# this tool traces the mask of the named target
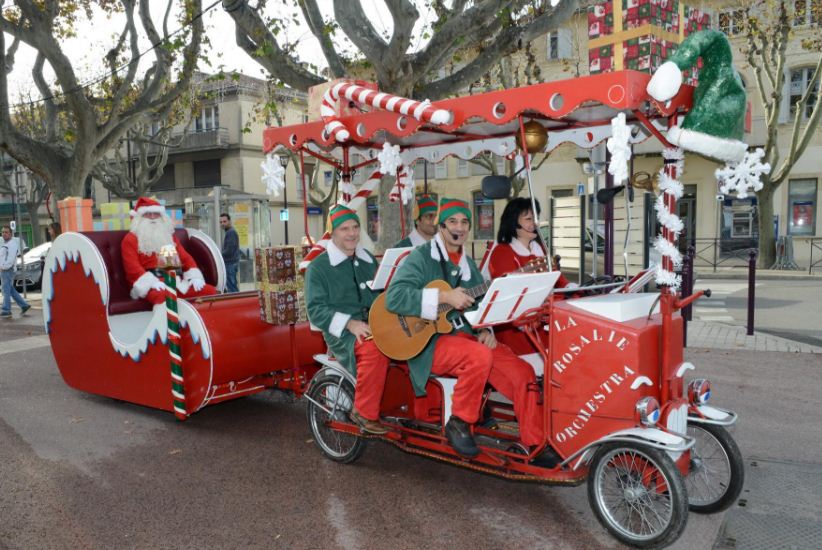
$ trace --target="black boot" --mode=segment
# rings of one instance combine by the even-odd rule
[[[472,458],[478,456],[480,451],[476,444],[470,431],[470,427],[466,422],[455,416],[451,416],[445,427],[445,434],[448,441],[453,448],[461,455],[468,458]]]
[[[541,467],[553,469],[563,461],[560,456],[550,447],[546,447],[541,453],[531,460],[530,464]]]

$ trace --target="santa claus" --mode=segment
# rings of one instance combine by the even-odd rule
[[[182,279],[177,282],[178,297],[185,298],[217,294],[216,288],[206,283],[202,273],[191,256],[174,235],[174,227],[163,206],[153,199],[140,197],[132,214],[131,230],[121,242],[121,255],[127,280],[131,285],[131,297],[135,299],[144,299],[155,305],[165,302],[165,287],[162,277],[162,273],[158,268],[158,255],[164,246],[173,245],[176,249],[182,268]]]

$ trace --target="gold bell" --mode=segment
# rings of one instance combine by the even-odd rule
[[[547,143],[548,138],[546,128],[536,120],[532,120],[523,124],[526,144],[525,148],[529,154],[534,154],[543,151]],[[516,137],[516,144],[522,149],[521,136],[521,132],[517,130]]]
[[[658,178],[646,172],[642,171],[634,174],[631,178],[630,183],[632,187],[650,192],[654,192],[658,187]]]

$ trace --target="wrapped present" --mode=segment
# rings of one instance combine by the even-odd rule
[[[184,214],[182,209],[167,209],[166,211],[171,220],[174,227],[177,228],[183,228],[184,226],[183,220]]]
[[[588,7],[589,47],[589,71],[593,74],[614,70],[628,69],[653,72],[675,51],[677,46],[690,33],[710,27],[710,12],[691,6],[680,0],[610,0],[598,2]],[[684,75],[686,83],[695,84],[697,73],[696,69]]]
[[[100,210],[101,220],[106,227],[106,230],[129,230],[131,223],[131,208],[129,202],[111,202],[100,204]]]
[[[69,197],[65,199],[57,202],[59,213],[61,226],[63,231],[94,231],[92,214],[93,200],[76,197]]]
[[[309,121],[321,120],[320,109],[323,95],[333,86],[340,82],[351,82],[359,86],[375,90],[378,89],[376,83],[361,80],[341,79],[340,78],[314,86],[308,88],[308,117]],[[364,109],[358,106],[352,105],[350,101],[346,99],[341,99],[335,103],[335,111],[339,117],[349,116],[362,113]]]
[[[278,325],[291,324],[306,321],[307,317],[304,294],[303,290],[284,290],[280,291],[259,291],[258,296],[260,303],[261,320],[267,323]]]

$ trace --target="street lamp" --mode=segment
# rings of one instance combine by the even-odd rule
[[[280,217],[284,224],[284,244],[288,244],[289,240],[288,231],[288,219],[289,217],[287,201],[287,184],[285,174],[283,172],[283,209],[281,210]],[[290,160],[290,156],[286,154],[280,154],[278,156],[280,164],[283,168],[285,170]]]

